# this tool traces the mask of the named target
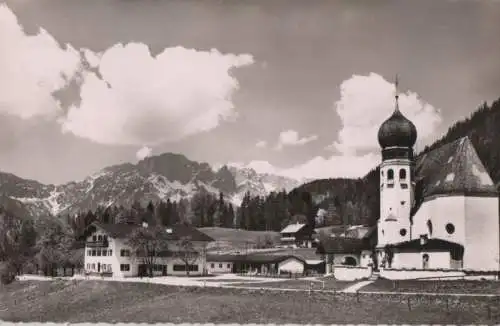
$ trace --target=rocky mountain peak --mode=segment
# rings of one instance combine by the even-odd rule
[[[59,185],[47,185],[34,180],[23,179],[13,174],[0,172],[0,194],[19,205],[34,216],[42,216],[64,214],[70,214],[84,210],[95,210],[100,204],[104,206],[114,204],[125,206],[129,206],[136,200],[143,202],[166,200],[177,201],[184,198],[189,198],[198,191],[206,191],[216,194],[222,192],[226,198],[234,204],[239,205],[245,193],[249,192],[253,195],[266,196],[270,191],[290,190],[298,186],[299,182],[289,178],[267,174],[259,174],[255,170],[246,168],[240,169],[233,167],[223,166],[216,171],[207,163],[192,161],[182,154],[170,153],[165,153],[160,155],[148,157],[140,161],[136,164],[126,163],[106,167],[80,181],[74,181]]]

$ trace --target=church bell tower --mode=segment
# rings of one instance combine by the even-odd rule
[[[396,76],[395,87],[396,85],[395,105],[395,109],[392,115],[386,120],[382,124],[378,132],[378,140],[381,147],[382,155],[382,162],[380,166],[380,217],[378,223],[378,248],[384,247],[388,245],[411,240],[411,226],[410,215],[413,202],[413,183],[414,174],[413,167],[414,153],[413,146],[415,145],[417,137],[417,131],[415,125],[402,114],[399,109],[398,96],[398,79]]]

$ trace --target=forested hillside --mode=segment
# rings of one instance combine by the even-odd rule
[[[335,209],[343,218],[343,223],[364,224],[374,224],[378,218],[379,212],[379,176],[378,169],[374,169],[361,179],[328,179],[316,180],[298,187],[294,191],[303,192],[308,192],[315,198],[326,198],[321,200],[318,206],[326,206],[330,203],[335,203]],[[484,104],[469,117],[454,124],[443,137],[424,149],[419,155],[424,154],[436,148],[465,136],[469,137],[485,167],[498,187],[500,182],[500,98],[490,105]]]

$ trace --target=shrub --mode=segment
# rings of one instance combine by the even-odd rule
[[[12,264],[7,262],[8,263],[2,263],[0,266],[0,283],[6,285],[11,283],[15,280],[16,274],[15,268]]]

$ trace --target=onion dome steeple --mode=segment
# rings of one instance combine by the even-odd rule
[[[395,109],[392,115],[386,120],[381,125],[378,132],[378,141],[381,147],[384,149],[391,147],[398,147],[411,148],[415,145],[417,138],[417,131],[415,125],[400,112],[398,100],[398,79],[396,75],[395,87],[396,85],[395,105]]]

